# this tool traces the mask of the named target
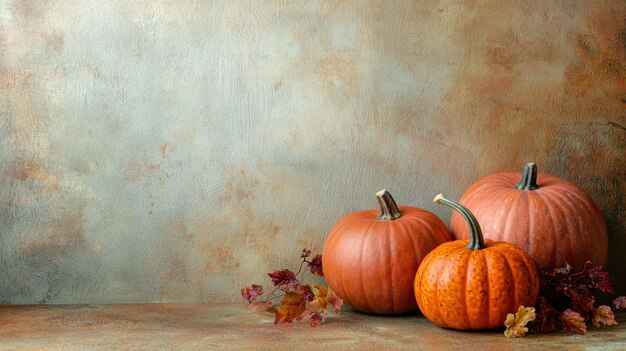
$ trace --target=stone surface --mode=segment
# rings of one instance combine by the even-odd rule
[[[147,304],[142,305],[0,306],[0,349],[5,350],[300,350],[543,350],[551,349],[584,350],[626,350],[626,314],[617,315],[620,325],[592,330],[584,336],[561,333],[550,335],[530,335],[521,339],[507,339],[502,331],[480,332],[458,332],[437,327],[421,316],[383,317],[345,311],[338,317],[330,317],[321,327],[313,328],[306,323],[297,323],[290,325],[273,325],[273,314],[252,312],[243,304]]]
[[[75,0],[0,0],[0,303],[235,302],[241,289],[276,268],[296,266],[303,246],[319,252],[333,223],[352,211],[376,207],[375,192],[387,187],[399,202],[432,210],[447,223],[451,211],[431,203],[438,192],[457,199],[473,181],[497,171],[519,171],[526,162],[536,161],[541,170],[571,180],[588,192],[600,207],[609,226],[609,268],[621,293],[626,286],[626,143],[626,1],[615,0],[573,1],[549,0],[429,1],[333,0],[257,1],[134,0],[130,1]]]

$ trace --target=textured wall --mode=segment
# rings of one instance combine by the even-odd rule
[[[626,3],[622,1],[488,1],[479,6],[455,1],[202,1],[0,0],[0,303],[134,302],[234,300],[241,285],[254,281],[264,283],[263,274],[279,266],[295,266],[302,246],[320,251],[327,231],[338,218],[352,211],[375,206],[374,192],[386,186],[400,202],[430,209],[447,221],[451,212],[432,203],[433,195],[439,192],[458,198],[472,181],[496,171],[519,170],[526,161],[535,160],[543,170],[574,181],[590,193],[605,214],[610,234],[610,269],[623,290],[626,286],[626,206]]]

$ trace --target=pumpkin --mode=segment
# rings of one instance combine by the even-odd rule
[[[458,211],[467,222],[470,232],[470,240],[456,240],[442,244],[425,257],[415,276],[414,287],[416,301],[425,317],[441,327],[463,330],[480,330],[501,327],[509,314],[517,311],[519,306],[535,306],[539,289],[539,279],[537,270],[532,258],[520,248],[510,243],[484,240],[480,226],[476,218],[466,207],[455,201],[447,199],[440,194],[435,198],[435,202],[447,205]]]
[[[519,173],[499,173],[488,176],[471,185],[459,201],[473,212],[485,231],[486,238],[513,243],[525,250],[533,259],[540,270],[549,270],[571,264],[576,270],[581,270],[588,259],[597,265],[606,265],[608,250],[607,230],[601,212],[590,197],[577,186],[565,180],[546,174],[537,174],[537,166],[533,163],[527,163],[524,168],[520,177]],[[468,239],[469,229],[461,215],[454,213],[450,223],[450,229],[456,239]]]
[[[349,305],[362,312],[381,314],[401,314],[417,310],[417,306],[412,289],[413,278],[422,259],[433,249],[442,243],[451,240],[451,235],[447,227],[436,215],[421,209],[405,206],[398,207],[388,190],[382,190],[375,195],[380,205],[380,212],[375,209],[365,210],[353,213],[339,220],[332,228],[326,240],[322,254],[322,263],[326,280],[331,289]]]

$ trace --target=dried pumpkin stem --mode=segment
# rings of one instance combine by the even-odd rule
[[[536,164],[531,162],[526,164],[523,169],[522,173],[522,177],[520,181],[516,186],[517,189],[524,190],[534,190],[538,188],[537,181],[537,168]]]
[[[376,197],[378,202],[380,206],[381,214],[377,218],[380,220],[394,220],[400,217],[401,215],[399,211],[398,207],[395,201],[391,195],[388,191],[384,189],[376,193]]]
[[[460,213],[466,221],[468,225],[470,232],[470,240],[466,248],[473,250],[480,250],[486,248],[486,247],[480,226],[475,216],[464,206],[458,202],[453,200],[450,200],[444,197],[443,194],[439,194],[434,198],[434,202],[446,205],[452,208]]]

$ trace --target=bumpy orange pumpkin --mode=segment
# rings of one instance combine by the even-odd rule
[[[398,207],[389,192],[382,190],[376,194],[380,207],[380,212],[374,209],[353,213],[339,220],[332,229],[326,240],[322,256],[324,275],[331,289],[347,303],[354,308],[364,312],[382,314],[400,314],[416,310],[417,306],[412,289],[413,278],[422,259],[433,249],[442,243],[451,240],[451,235],[443,222],[434,214],[418,208],[403,206]]]
[[[497,173],[481,179],[467,189],[460,202],[473,212],[484,230],[488,239],[513,243],[525,250],[534,260],[540,270],[549,270],[563,266],[568,263],[578,270],[582,269],[586,261],[590,260],[597,265],[606,265],[608,250],[608,243],[606,226],[600,211],[589,196],[577,186],[565,180],[546,174],[537,174],[537,166],[533,163],[529,163],[523,169],[520,182],[520,173]],[[454,213],[450,225],[451,232],[456,239],[468,239],[469,231],[462,216]]]
[[[516,312],[520,305],[535,306],[539,289],[539,279],[537,270],[533,261],[521,248],[509,243],[484,240],[479,223],[469,210],[457,202],[445,198],[440,194],[435,198],[435,202],[447,205],[458,211],[467,222],[470,229],[470,240],[457,240],[442,244],[425,257],[416,274],[414,282],[415,298],[424,316],[441,327],[463,330],[478,330],[502,327],[508,313]]]

